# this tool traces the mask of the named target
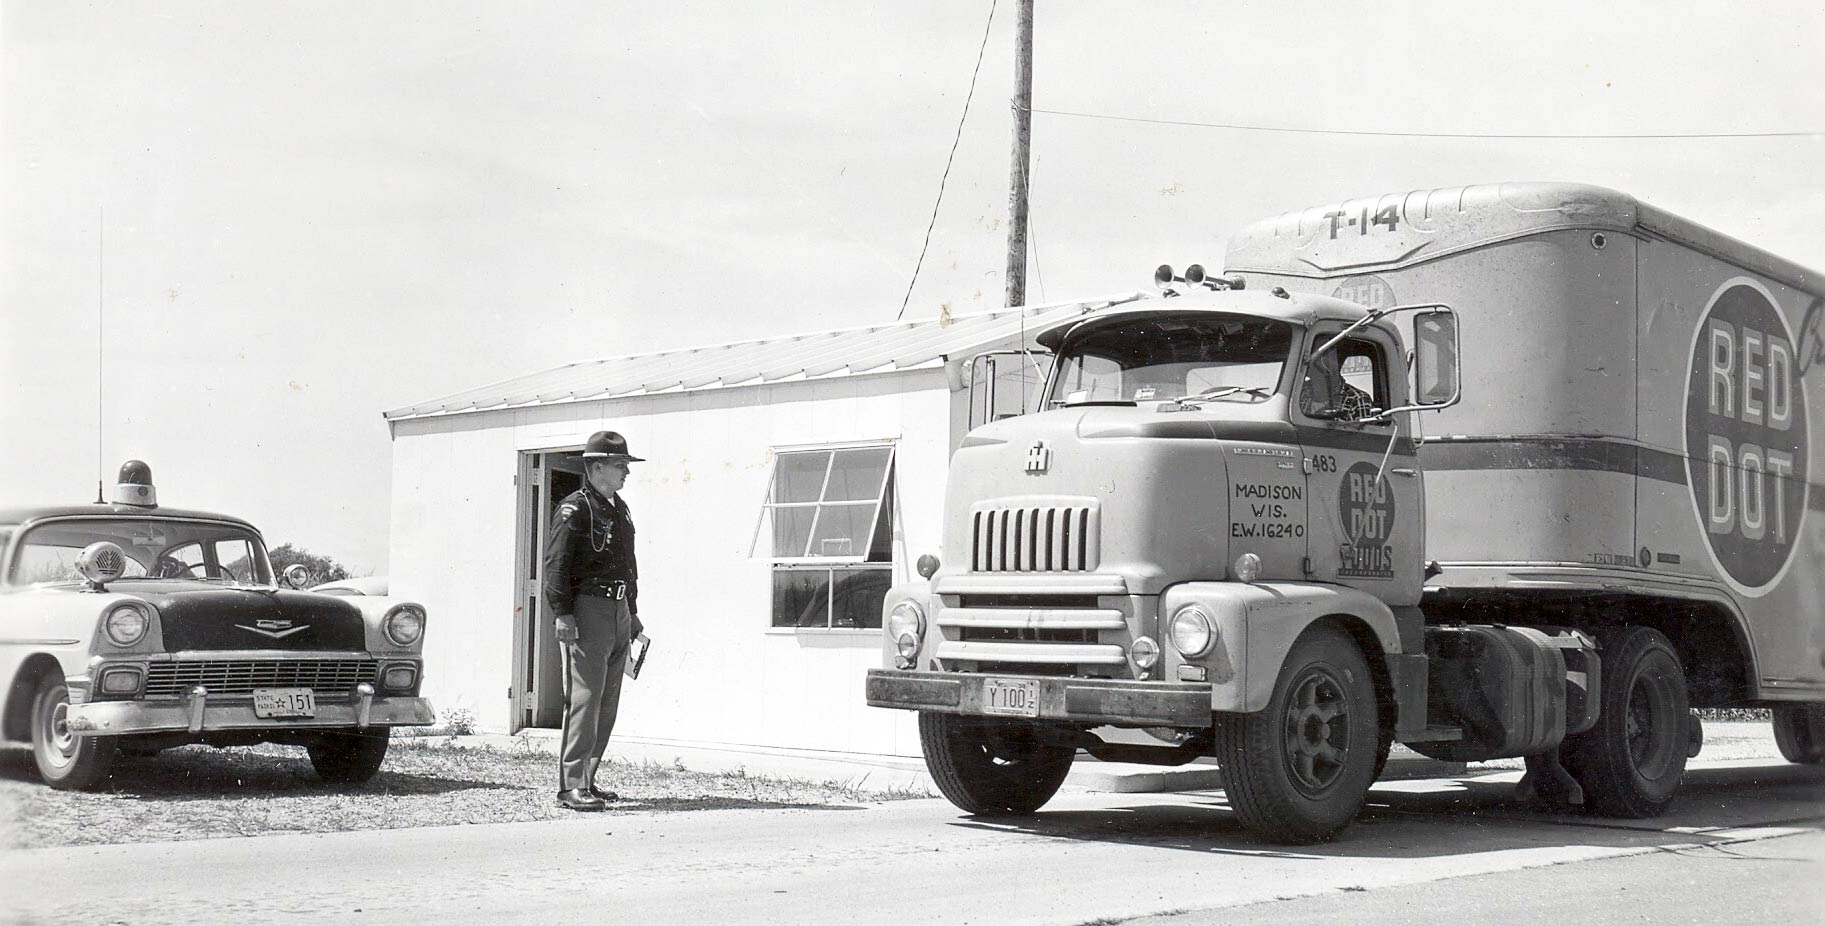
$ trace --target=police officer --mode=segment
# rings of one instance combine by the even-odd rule
[[[637,574],[633,524],[626,505],[617,493],[629,476],[629,463],[643,461],[629,454],[626,439],[615,431],[600,431],[589,438],[584,451],[585,487],[561,499],[543,555],[543,592],[555,618],[555,634],[565,655],[567,703],[561,738],[559,803],[572,810],[599,811],[618,796],[595,787],[594,777],[614,725],[630,641],[643,631],[637,612]]]

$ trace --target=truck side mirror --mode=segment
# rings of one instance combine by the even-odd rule
[[[982,424],[1029,413],[1034,410],[1042,395],[1046,376],[1046,366],[1041,362],[1050,359],[1050,352],[1030,350],[997,350],[980,353],[971,358],[967,366],[969,373],[968,426],[971,430]]]
[[[1414,384],[1413,400],[1416,406],[1435,410],[1455,405],[1460,399],[1461,388],[1458,328],[1455,313],[1448,308],[1441,307],[1421,312],[1415,316],[1413,324],[1414,338],[1413,372]]]

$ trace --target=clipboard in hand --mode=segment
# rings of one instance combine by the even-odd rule
[[[629,678],[638,678],[650,647],[650,639],[642,632],[630,642],[629,652],[625,664],[625,675]]]

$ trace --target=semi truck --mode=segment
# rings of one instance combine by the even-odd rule
[[[1100,310],[1036,335],[1053,356],[1040,409],[970,429],[950,462],[939,554],[920,557],[918,581],[892,588],[883,603],[883,666],[866,675],[868,704],[917,712],[921,749],[940,791],[965,812],[1031,814],[1053,797],[1081,750],[1096,759],[1174,765],[1214,756],[1235,816],[1260,837],[1293,844],[1334,838],[1358,814],[1394,743],[1449,762],[1524,757],[1523,795],[1596,814],[1641,818],[1663,813],[1703,740],[1696,707],[1772,707],[1777,742],[1789,761],[1825,763],[1825,516],[1825,468],[1809,451],[1825,420],[1825,280],[1816,272],[1607,188],[1561,183],[1507,183],[1374,196],[1287,213],[1244,228],[1231,239],[1222,271],[1158,269],[1159,295]]]

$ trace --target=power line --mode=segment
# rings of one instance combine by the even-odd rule
[[[999,0],[992,0],[988,17],[963,109],[939,185],[930,220],[922,243],[921,250],[896,320],[903,318],[924,259],[940,208],[944,191],[972,100],[997,6]]]
[[[1614,133],[1610,134],[1418,132],[1330,129],[1151,118],[1098,113],[1033,108],[1031,112],[1049,115],[1125,122],[1257,132],[1316,135],[1410,138],[1517,140],[1662,140],[1792,138],[1825,136],[1825,131],[1675,133]]]

